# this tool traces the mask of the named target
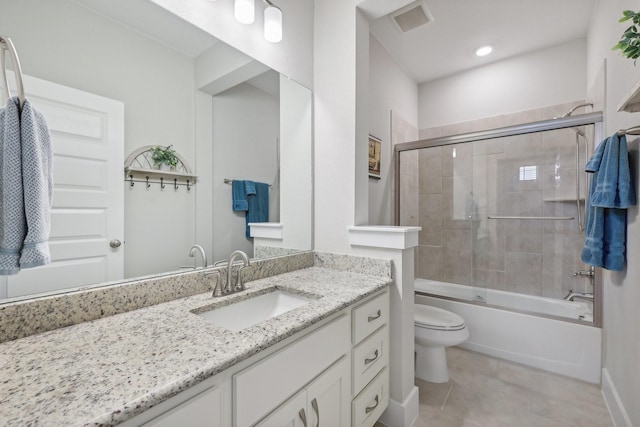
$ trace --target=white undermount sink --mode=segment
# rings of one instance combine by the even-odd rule
[[[309,303],[312,299],[299,295],[288,293],[280,290],[276,290],[271,292],[237,302],[197,314],[204,319],[216,325],[230,330],[236,332],[244,329]]]

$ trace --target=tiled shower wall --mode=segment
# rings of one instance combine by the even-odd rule
[[[422,226],[416,262],[416,277],[562,299],[570,289],[576,291],[592,291],[587,278],[573,278],[572,273],[586,267],[579,261],[584,235],[578,229],[575,198],[576,162],[576,134],[571,128],[552,131],[403,152],[401,156],[401,224]],[[510,115],[489,118],[420,132],[421,138],[444,136],[529,122],[560,116],[580,101],[573,103]],[[489,216],[576,217],[569,221],[516,220],[490,219]],[[582,128],[588,137],[591,151],[593,128]],[[585,163],[584,142],[581,138],[580,165]],[[584,173],[581,173],[581,200],[585,193]]]

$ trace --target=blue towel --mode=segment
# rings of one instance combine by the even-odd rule
[[[626,208],[636,204],[636,199],[630,176],[626,138],[614,135],[602,142],[585,166],[585,171],[593,174],[589,188],[586,210],[585,244],[581,254],[582,261],[590,265],[601,267],[606,269],[620,271],[624,267],[626,228]]]
[[[256,193],[256,189],[255,182],[253,181],[246,180],[245,182],[244,180],[245,191],[246,195],[255,195]]]
[[[239,180],[232,180],[232,211],[247,211],[248,209],[247,195],[246,190],[245,181]]]
[[[601,143],[594,154],[585,166],[585,172],[597,173],[596,186],[591,197],[592,206],[608,208],[628,208],[636,203],[635,193],[632,187],[629,166],[626,138],[624,135],[620,137],[614,135]]]
[[[50,231],[50,219],[53,190],[53,155],[50,135],[43,115],[34,109],[30,101],[26,100],[20,113],[18,98],[10,98],[5,109],[0,109],[0,271],[0,275],[17,274],[21,269],[39,266],[50,262],[50,256],[48,242]]]
[[[249,223],[268,222],[269,218],[269,185],[264,183],[255,182],[255,195],[247,195],[248,205],[248,210],[246,214],[246,237],[250,239],[250,230]]]

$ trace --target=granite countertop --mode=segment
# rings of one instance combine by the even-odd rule
[[[250,282],[245,292],[214,299],[209,292],[7,342],[0,344],[0,426],[36,426],[111,425],[120,423],[173,396],[366,297],[384,288],[391,282],[390,278],[365,275],[319,267],[312,267]],[[213,325],[191,312],[213,304],[221,305],[259,293],[264,293],[274,287],[312,297],[309,304],[238,332],[233,332]]]

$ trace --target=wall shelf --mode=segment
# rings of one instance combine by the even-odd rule
[[[618,107],[617,111],[619,112],[623,111],[630,112],[640,112],[640,81],[638,81],[635,86],[631,89],[626,97],[622,101]]]
[[[151,155],[151,151],[154,146],[149,145],[139,148],[126,158],[124,170],[125,180],[130,183],[130,187],[134,187],[136,183],[144,183],[148,188],[153,184],[159,184],[163,190],[168,185],[176,190],[181,186],[186,186],[188,192],[198,179],[184,158],[179,153],[175,153],[178,160],[176,167],[171,170],[161,170],[154,167],[154,163]]]

